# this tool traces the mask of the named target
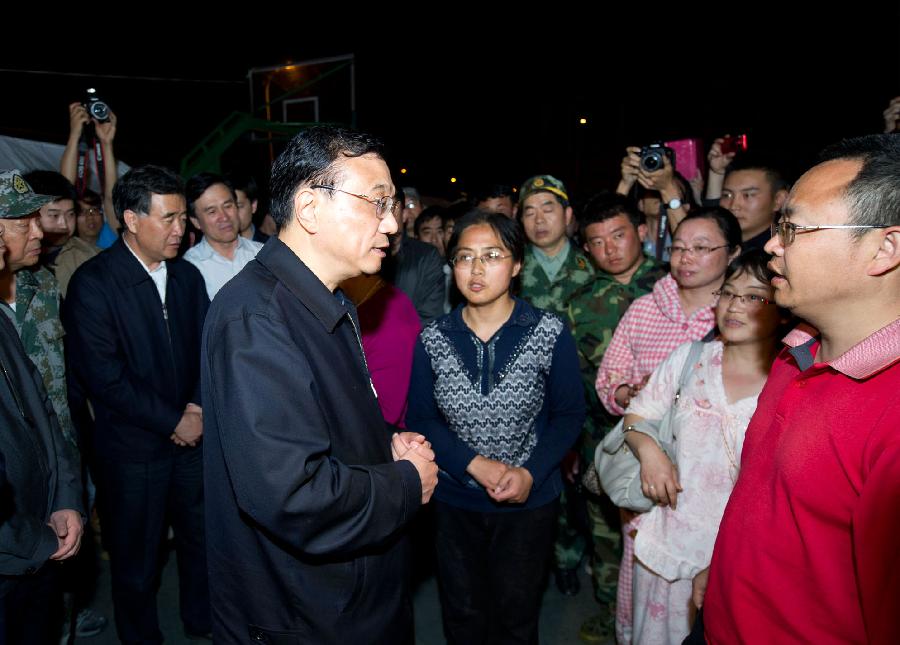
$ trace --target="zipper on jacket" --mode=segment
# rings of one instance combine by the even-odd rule
[[[363,364],[373,393],[376,399],[378,398],[377,392],[371,377],[360,335],[352,315],[348,313],[346,314],[350,321],[357,339],[360,352],[363,360]]]
[[[168,310],[165,301],[161,300],[163,319],[164,317],[164,326],[166,331],[170,353],[170,358],[173,371],[173,375],[177,373],[177,367],[175,358],[175,354],[169,322]],[[173,379],[174,391],[177,400],[179,394],[178,387],[178,378]]]
[[[21,415],[23,419],[27,420],[23,405],[18,393],[7,370],[5,363],[0,358],[0,368],[2,368],[3,374]]]

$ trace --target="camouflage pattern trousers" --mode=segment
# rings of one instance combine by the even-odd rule
[[[561,510],[559,515],[557,538],[554,548],[555,564],[560,569],[576,569],[586,554],[590,557],[594,594],[596,599],[601,605],[612,607],[615,602],[622,548],[621,524],[619,510],[606,495],[598,496],[580,486],[569,485],[568,481],[561,498]]]

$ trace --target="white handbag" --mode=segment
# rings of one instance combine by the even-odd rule
[[[640,512],[649,511],[653,506],[653,502],[643,494],[641,489],[640,470],[640,463],[624,440],[624,416],[596,448],[594,464],[603,490],[617,506]],[[675,465],[675,437],[673,431],[673,420],[676,404],[693,366],[699,358],[704,345],[703,341],[694,341],[682,369],[675,396],[672,403],[661,420],[644,420],[634,425],[635,430],[642,432],[653,438]]]

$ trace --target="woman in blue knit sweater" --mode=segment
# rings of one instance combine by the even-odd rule
[[[558,465],[579,434],[585,413],[574,340],[563,321],[555,315],[535,308],[511,295],[511,284],[520,271],[524,250],[523,234],[516,222],[503,216],[476,212],[458,220],[447,251],[455,282],[466,303],[424,328],[415,350],[407,417],[408,429],[424,434],[431,443],[441,470],[435,500],[437,567],[445,635],[449,643],[537,643],[540,600],[555,535],[558,499],[563,486]]]

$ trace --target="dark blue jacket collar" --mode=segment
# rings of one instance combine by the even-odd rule
[[[124,234],[113,243],[105,253],[108,254],[110,261],[114,261],[119,268],[117,272],[119,278],[125,286],[135,286],[141,283],[145,280],[151,280],[150,276],[141,264],[126,246],[124,239]]]
[[[268,269],[318,320],[329,332],[333,332],[340,320],[350,312],[344,298],[336,297],[290,248],[278,238],[273,236],[265,244],[255,259]]]
[[[501,329],[511,326],[521,326],[525,327],[534,325],[540,320],[541,312],[532,306],[527,302],[516,297],[513,297],[515,304],[513,311],[509,318],[501,327]],[[450,331],[469,332],[471,331],[462,318],[462,313],[465,303],[459,305],[451,312],[447,315],[439,319],[436,323],[439,329],[443,331]]]

